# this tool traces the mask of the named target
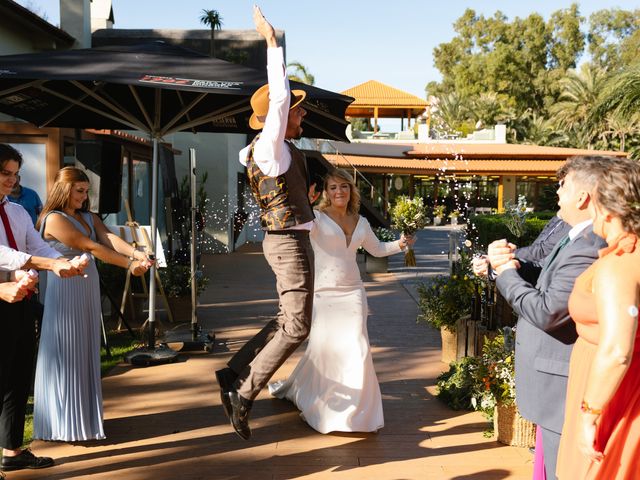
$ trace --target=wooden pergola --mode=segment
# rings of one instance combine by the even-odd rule
[[[425,100],[411,94],[374,80],[370,80],[345,90],[342,94],[355,98],[354,102],[348,107],[345,113],[346,117],[361,118],[374,118],[374,131],[378,131],[378,118],[407,118],[408,127],[411,120],[426,111],[427,115],[427,123],[429,123],[429,103]]]

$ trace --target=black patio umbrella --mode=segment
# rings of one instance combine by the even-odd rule
[[[140,130],[149,134],[153,141],[151,232],[156,232],[158,163],[158,140],[166,135],[181,131],[201,132],[246,133],[252,132],[248,124],[251,113],[250,96],[267,81],[266,73],[206,56],[193,51],[160,42],[133,46],[118,46],[16,55],[0,56],[0,112],[24,119],[40,127],[53,127]],[[305,108],[308,112],[303,125],[305,137],[346,140],[344,112],[353,98],[292,81],[292,87],[306,90]],[[150,323],[149,348],[154,347],[155,295],[155,273],[152,269],[150,280]],[[155,252],[155,235],[151,235],[153,246]]]

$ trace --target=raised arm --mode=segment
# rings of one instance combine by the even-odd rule
[[[291,158],[288,148],[285,148],[285,138],[290,102],[290,92],[289,81],[287,77],[282,48],[278,47],[274,28],[264,17],[259,7],[254,6],[253,17],[256,29],[265,40],[267,45],[267,72],[269,88],[269,106],[262,131],[254,146],[254,160],[263,173],[268,176],[277,176],[286,172],[290,166]]]

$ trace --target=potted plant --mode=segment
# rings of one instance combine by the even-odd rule
[[[191,272],[190,267],[174,259],[171,261],[167,262],[167,267],[158,269],[159,275],[175,321],[190,321],[191,317]],[[199,296],[207,287],[209,280],[201,271],[196,271],[196,296]]]
[[[454,210],[448,215],[449,219],[450,217],[451,225],[457,225],[458,223],[458,217],[460,216],[460,212],[458,210]]]
[[[447,208],[443,205],[437,205],[433,207],[434,223],[435,226],[443,224],[442,223],[442,221],[445,215],[446,209]]]
[[[535,425],[522,417],[517,410],[515,390],[514,353],[514,328],[505,327],[499,335],[492,339],[485,338],[482,354],[479,358],[474,391],[471,401],[474,408],[483,412],[489,419],[493,419],[494,427],[494,433],[500,443],[514,446],[527,447],[535,447]]]
[[[423,321],[435,328],[440,329],[442,341],[442,362],[449,363],[464,355],[464,336],[457,333],[463,331],[466,320],[470,317],[475,287],[474,281],[468,274],[453,274],[449,276],[438,276],[430,284],[422,283],[417,286],[420,313],[418,317],[418,321]]]
[[[375,257],[369,254],[363,249],[362,250],[365,255],[365,269],[366,273],[386,273],[388,270],[388,257]],[[373,230],[377,238],[381,241],[388,242],[396,240],[397,236],[392,230],[382,227],[378,227]]]

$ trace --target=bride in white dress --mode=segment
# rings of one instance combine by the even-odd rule
[[[367,330],[367,299],[356,261],[356,251],[361,245],[372,255],[380,257],[398,253],[416,240],[402,237],[394,242],[379,242],[365,217],[359,216],[359,192],[348,172],[338,169],[330,172],[326,178],[322,201],[315,212],[316,220],[310,236],[315,256],[315,273],[313,315],[307,350],[288,379],[269,384],[271,395],[292,401],[299,409],[304,420],[319,433],[340,432],[370,432],[378,430],[384,426],[381,394],[372,359]]]

